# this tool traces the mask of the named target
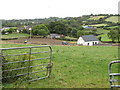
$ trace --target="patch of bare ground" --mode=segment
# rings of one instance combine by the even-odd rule
[[[12,40],[4,40],[4,43],[14,43],[18,44],[16,43],[20,44],[24,44],[24,41],[27,40],[27,44],[32,44],[45,45],[62,45],[62,40],[51,39],[45,38],[30,38],[32,39],[26,38],[18,38],[20,39]]]

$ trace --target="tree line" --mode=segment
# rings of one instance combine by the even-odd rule
[[[111,31],[108,34],[108,36],[111,40],[112,38],[113,43],[117,39],[119,35],[116,35],[116,33],[118,29],[119,28],[110,29],[109,26],[116,26],[120,24],[118,21],[118,23],[114,23],[105,21],[105,19],[95,20],[90,20],[88,19],[92,16],[101,16],[101,14],[100,15],[96,15],[90,14],[92,15],[84,15],[80,17],[69,17],[63,18],[53,17],[42,19],[32,19],[16,20],[3,20],[3,27],[18,27],[31,26],[32,28],[32,34],[35,35],[40,35],[44,37],[45,37],[49,34],[52,33],[63,34],[63,35],[77,38],[82,35],[90,35],[88,34],[99,35],[95,32],[98,30],[89,30],[89,32],[84,28],[81,26],[85,25],[100,24],[106,23],[108,25],[106,26],[101,26],[97,28],[101,28],[106,29]],[[2,34],[5,34],[6,32],[11,33],[16,32],[16,29],[11,28],[9,29],[5,30],[7,31],[2,31]],[[19,30],[20,33],[26,33],[30,34],[30,30],[26,29],[22,29],[24,30]],[[108,15],[105,14],[107,17],[113,16],[115,15],[110,15],[106,14]],[[103,13],[102,16],[104,16],[104,15]]]

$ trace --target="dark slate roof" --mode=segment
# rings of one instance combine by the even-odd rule
[[[82,37],[85,42],[90,41],[100,41],[95,37],[97,36],[91,35],[86,35],[82,36]]]

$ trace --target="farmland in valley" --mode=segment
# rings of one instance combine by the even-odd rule
[[[16,83],[16,82],[9,84],[3,84],[4,88],[109,88],[108,75],[108,66],[109,62],[117,59],[118,57],[118,49],[117,47],[109,46],[51,46],[53,50],[53,58],[52,60],[53,64],[53,68],[51,77],[43,80],[34,81],[29,84],[27,83]],[[23,45],[17,44],[19,45],[11,44],[3,44],[3,47],[19,47],[32,46],[30,45]]]
[[[34,19],[12,20],[3,20],[3,28],[1,32],[2,34],[1,39],[1,48],[20,47],[36,46],[41,45],[51,45],[53,51],[52,54],[52,58],[53,66],[51,76],[52,77],[41,80],[30,82],[31,83],[25,82],[20,78],[16,81],[11,83],[5,82],[7,83],[3,83],[3,88],[109,88],[110,86],[108,74],[108,65],[111,61],[118,60],[118,49],[117,44],[120,42],[110,42],[114,39],[117,39],[118,35],[117,33],[113,33],[118,29],[118,16],[116,15],[110,15],[106,14],[94,15],[90,14],[92,15],[85,15],[78,17],[71,17],[61,18],[53,17],[42,19]],[[36,48],[38,49],[29,49],[31,50],[26,49],[26,50],[22,49],[22,55],[26,57],[20,57],[21,53],[18,49],[18,51],[8,51],[6,50],[5,54],[11,53],[14,54],[18,54],[16,55],[11,55],[13,56],[8,55],[7,59],[6,59],[3,54],[3,60],[7,61],[11,60],[11,61],[15,59],[17,61],[23,61],[29,58],[29,62],[31,57],[35,60],[37,57],[38,61],[36,60],[34,64],[39,64],[42,66],[40,61],[38,60],[45,56],[43,52],[45,49],[40,49]],[[99,39],[101,39],[101,41],[98,45],[92,46],[87,46],[77,45],[77,41],[80,36],[82,36],[83,35],[94,35]],[[35,73],[35,77],[39,78],[40,77],[41,77],[39,73]],[[110,36],[114,38],[108,38],[108,33],[110,32]],[[40,69],[37,65],[34,70],[39,69]],[[15,63],[14,66],[19,66],[21,65]],[[63,45],[63,41],[64,42],[68,43],[65,45]],[[44,51],[47,52],[49,55],[49,50]],[[50,60],[45,58],[46,59],[43,60],[49,61]],[[118,70],[118,67],[113,68],[117,70]],[[36,54],[36,51],[40,52],[38,53],[40,54]],[[87,26],[88,28],[83,27],[83,26]],[[11,28],[13,27],[17,28],[15,29]],[[10,29],[5,29],[6,27]],[[20,56],[18,57],[16,59],[16,56]],[[34,53],[33,57],[31,54],[33,54]],[[43,62],[42,64],[46,62],[44,61]],[[47,68],[44,65],[45,69]],[[14,72],[15,70],[13,66]],[[24,68],[23,66],[20,67]],[[17,75],[19,72],[18,70]],[[11,58],[8,57],[10,56]],[[28,74],[29,70],[27,73]]]
[[[94,16],[92,17],[91,17],[87,20],[98,20],[102,18],[105,18],[107,16]]]
[[[94,24],[92,25],[88,25],[90,26],[99,27],[103,26],[107,26],[107,24]]]

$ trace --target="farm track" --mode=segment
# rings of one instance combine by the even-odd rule
[[[4,40],[0,43],[5,44],[24,44],[24,40],[27,40],[28,41],[27,44],[31,44],[42,45],[55,45],[66,46],[71,45],[74,46],[72,45],[77,46],[81,46],[79,45],[69,43],[68,45],[62,45],[62,40],[51,39],[45,38],[32,38],[31,40],[28,38],[18,38],[20,39],[12,40]],[[95,46],[120,46],[120,44],[116,44],[106,43],[101,43],[98,45]]]
[[[62,40],[51,39],[45,38],[32,38],[31,40],[27,38],[18,38],[20,39],[12,40],[5,40],[2,42],[7,43],[11,43],[20,44],[24,44],[24,40],[27,40],[27,44],[31,44],[44,45],[62,45],[61,41],[62,43]]]

